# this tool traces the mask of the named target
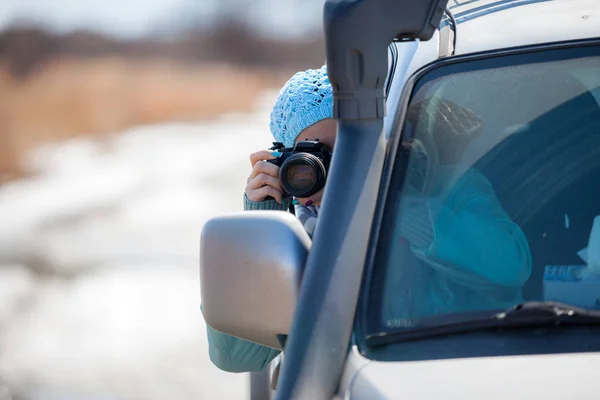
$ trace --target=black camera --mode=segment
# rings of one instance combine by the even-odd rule
[[[285,193],[297,198],[306,198],[319,191],[324,187],[329,169],[332,153],[325,149],[323,145],[317,140],[307,140],[298,142],[293,148],[286,148],[281,142],[274,142],[273,147],[269,150],[281,152],[280,157],[267,161],[280,167],[280,179],[282,187]]]

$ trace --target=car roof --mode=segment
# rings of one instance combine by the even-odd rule
[[[455,54],[464,54],[488,50],[577,39],[600,38],[600,0],[449,0],[448,7],[457,22]]]

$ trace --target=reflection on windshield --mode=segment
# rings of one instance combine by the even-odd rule
[[[451,314],[508,308],[525,301],[557,301],[589,309],[600,308],[600,89],[599,57],[591,57],[599,50],[590,47],[583,49],[554,50],[530,55],[525,54],[464,63],[443,67],[421,80],[410,103],[403,132],[403,152],[397,166],[407,169],[406,179],[396,179],[397,190],[388,205],[378,257],[381,279],[375,282],[375,298],[372,302],[378,310],[379,329],[387,330],[418,325],[419,319]]]

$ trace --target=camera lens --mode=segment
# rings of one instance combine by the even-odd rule
[[[286,169],[286,180],[290,186],[299,191],[307,191],[311,189],[314,184],[316,180],[316,175],[313,168],[311,166],[299,164],[294,165]]]
[[[323,188],[325,184],[326,172],[326,168],[321,159],[309,153],[298,153],[293,155],[285,161],[281,167],[280,176],[283,188],[287,193],[295,197],[307,197],[317,192]]]

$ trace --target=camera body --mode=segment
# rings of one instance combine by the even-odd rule
[[[280,157],[267,161],[280,167],[280,180],[285,193],[297,198],[306,198],[319,191],[324,187],[329,170],[332,153],[327,150],[318,140],[306,140],[297,143],[293,148],[286,148],[281,142],[274,142],[270,150],[277,151],[281,153]]]

